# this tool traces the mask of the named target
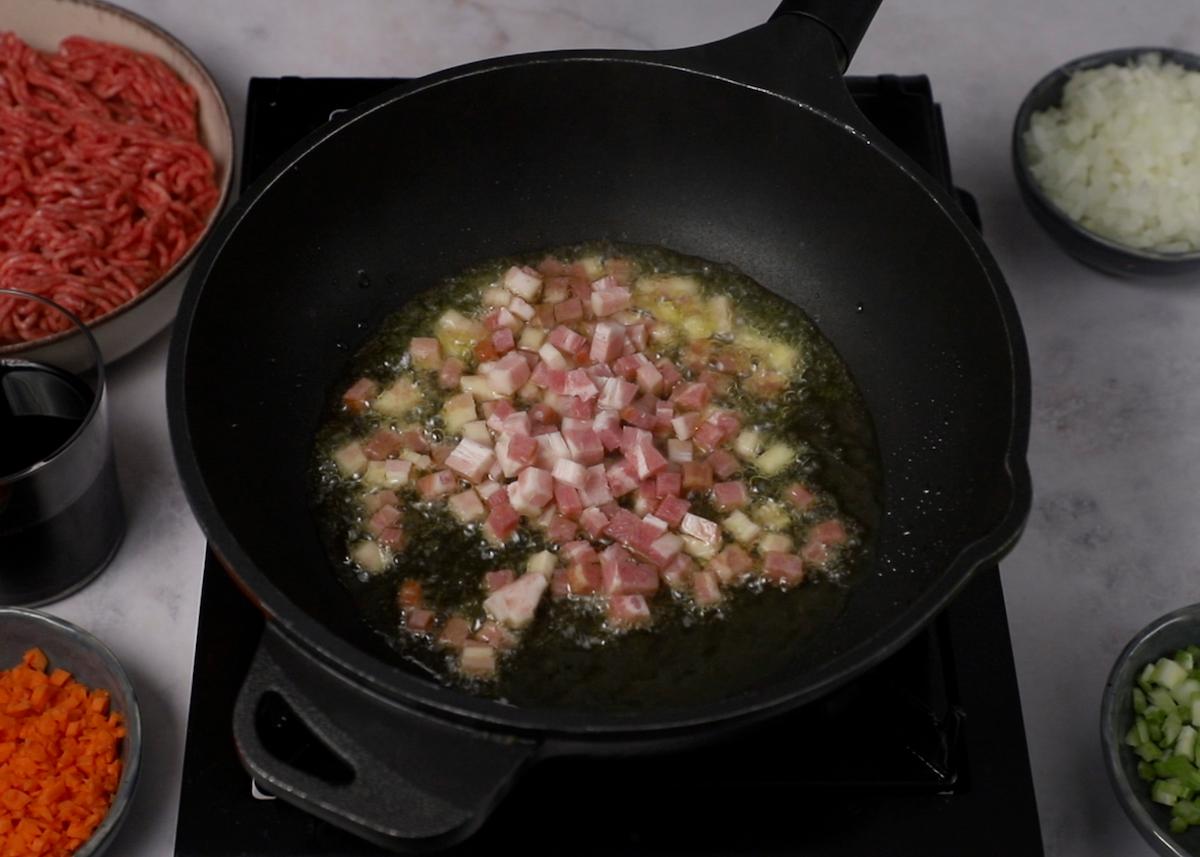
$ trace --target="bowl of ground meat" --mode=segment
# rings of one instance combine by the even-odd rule
[[[152,23],[125,10],[93,0],[0,0],[0,251],[0,286],[48,297],[86,321],[109,363],[125,355],[157,334],[173,319],[192,261],[227,200],[231,186],[233,137],[227,105],[207,70],[185,46]],[[0,359],[64,359],[63,353],[80,346],[70,331],[58,329],[59,318],[35,302],[0,298]]]

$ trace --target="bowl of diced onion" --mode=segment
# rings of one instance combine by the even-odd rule
[[[1200,856],[1200,711],[1200,604],[1194,604],[1162,616],[1137,633],[1116,660],[1103,694],[1101,717],[1101,740],[1106,768],[1119,802],[1139,832],[1164,857]]]
[[[1173,49],[1142,47],[1111,50],[1079,58],[1056,68],[1037,83],[1022,102],[1012,130],[1012,159],[1020,193],[1035,219],[1065,251],[1087,265],[1121,276],[1186,274],[1200,271],[1200,56]]]

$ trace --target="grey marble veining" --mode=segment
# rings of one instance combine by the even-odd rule
[[[1035,376],[1030,457],[1037,495],[1025,536],[1002,568],[1047,854],[1062,857],[1151,854],[1122,815],[1103,776],[1096,733],[1101,689],[1112,660],[1135,630],[1159,614],[1200,598],[1200,290],[1192,283],[1127,283],[1093,273],[1062,255],[1035,225],[1018,198],[1007,154],[1012,119],[1023,93],[1046,71],[1069,58],[1105,48],[1142,44],[1200,50],[1200,7],[1192,0],[1136,4],[1111,0],[1008,0],[886,0],[852,67],[852,73],[927,73],[944,110],[956,180],[979,198],[987,240],[1005,272],[1022,313]],[[416,75],[483,57],[550,47],[671,48],[715,39],[765,20],[774,0],[618,0],[457,0],[248,0],[125,0],[186,42],[209,66],[228,97],[240,132],[247,79],[253,75]],[[51,609],[106,639],[130,670],[145,706],[147,755],[142,792],[114,853],[136,857],[162,857],[172,850],[204,540],[182,496],[170,452],[164,409],[165,336],[113,368],[112,401],[120,475],[132,522],[126,542],[110,570],[91,587]]]

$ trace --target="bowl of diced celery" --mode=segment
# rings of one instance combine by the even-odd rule
[[[1152,622],[1132,639],[1117,660],[1110,675],[1102,701],[1101,734],[1106,767],[1120,803],[1141,834],[1162,856],[1181,857],[1200,855],[1200,719],[1200,603],[1176,610]]]

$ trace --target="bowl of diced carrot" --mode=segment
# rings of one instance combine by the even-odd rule
[[[138,777],[141,742],[140,718],[134,692],[123,668],[109,649],[77,626],[42,612],[19,608],[0,608],[0,857],[96,857],[109,848],[123,820]]]

